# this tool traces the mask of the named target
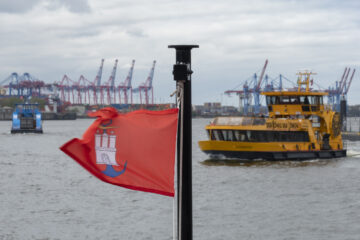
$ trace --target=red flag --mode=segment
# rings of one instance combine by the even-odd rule
[[[59,148],[76,161],[92,174],[103,181],[130,189],[156,193],[169,196],[174,196],[174,170],[178,109],[173,109],[158,111],[139,110],[125,114],[120,114],[113,108],[105,108],[88,115],[98,117],[83,135],[82,139],[72,139]]]

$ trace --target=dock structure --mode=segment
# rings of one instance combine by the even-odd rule
[[[46,83],[33,75],[29,73],[19,74],[15,72],[10,74],[9,76],[0,82],[0,98],[15,97],[25,99],[36,97],[46,99],[50,102],[56,97],[60,103],[87,105],[106,105],[119,104],[132,105],[135,97],[137,103],[139,103],[145,107],[154,105],[154,88],[153,84],[156,60],[154,60],[151,65],[150,72],[144,83],[141,83],[138,87],[133,89],[132,82],[135,60],[131,61],[129,72],[124,82],[117,82],[116,79],[118,60],[116,59],[108,80],[103,81],[103,71],[104,59],[102,59],[96,75],[93,81],[89,80],[82,74],[78,79],[69,77],[66,73],[59,81],[51,83]]]

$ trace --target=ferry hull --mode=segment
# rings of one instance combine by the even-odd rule
[[[278,161],[295,160],[302,161],[300,160],[321,159],[328,159],[335,158],[346,157],[346,150],[331,150],[309,151],[276,151],[272,152],[250,151],[232,151],[210,150],[204,150],[202,151],[212,156],[223,156],[227,158],[234,158],[247,160],[262,159],[272,161]]]
[[[13,134],[20,133],[37,133],[42,134],[43,132],[43,130],[41,129],[11,129],[11,133]]]

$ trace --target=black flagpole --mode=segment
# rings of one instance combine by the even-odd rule
[[[191,49],[200,47],[197,45],[170,45],[169,48],[175,48],[176,52],[176,63],[173,69],[174,80],[177,82],[177,88],[180,99],[179,125],[178,129],[177,164],[177,180],[178,212],[177,216],[178,230],[177,228],[178,236],[178,240],[193,240],[192,208],[192,115],[191,92],[191,76],[192,72],[191,67]]]

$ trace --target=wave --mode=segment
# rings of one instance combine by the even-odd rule
[[[347,157],[351,157],[360,158],[360,152],[358,151],[351,150],[347,150]]]

